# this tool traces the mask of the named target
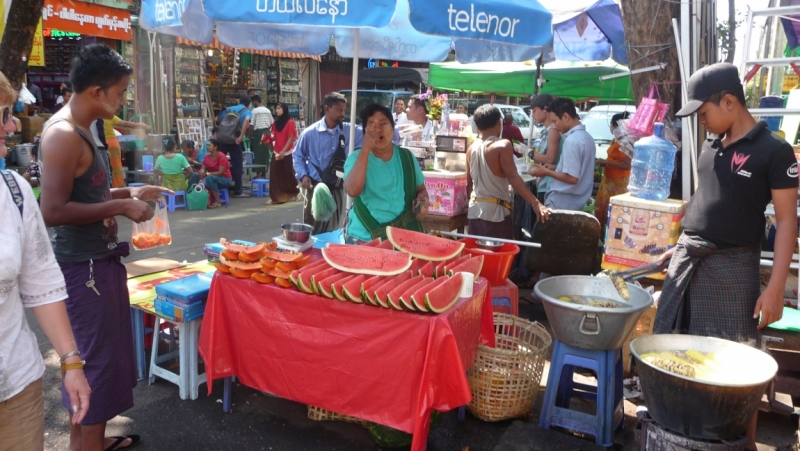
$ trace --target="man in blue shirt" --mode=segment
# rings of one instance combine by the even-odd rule
[[[345,216],[345,197],[342,189],[343,183],[340,178],[338,184],[328,184],[337,206],[336,212],[326,221],[315,221],[311,213],[311,206],[314,186],[323,181],[321,173],[326,171],[337,153],[337,161],[341,155],[341,169],[343,173],[343,164],[349,152],[349,138],[351,123],[343,123],[347,102],[345,97],[339,93],[333,92],[326,95],[323,102],[324,108],[324,118],[306,128],[301,134],[295,146],[294,159],[294,167],[296,174],[296,178],[301,185],[305,203],[303,221],[314,226],[314,234],[327,232],[342,228]],[[356,127],[355,148],[360,147],[363,136],[361,127]]]
[[[249,126],[252,115],[248,108],[251,102],[250,97],[241,96],[238,105],[234,105],[226,108],[221,111],[218,120],[221,126],[224,117],[229,113],[234,113],[239,115],[239,132],[233,143],[225,143],[222,136],[217,136],[220,142],[219,149],[222,153],[230,156],[230,168],[232,177],[234,184],[234,197],[249,197],[249,194],[243,192],[242,182],[243,168],[243,140]]]
[[[568,98],[558,98],[551,103],[550,110],[554,118],[554,126],[563,136],[563,144],[561,157],[555,170],[551,170],[541,164],[536,164],[534,169],[528,173],[534,176],[548,176],[552,178],[550,189],[545,200],[545,205],[550,209],[581,211],[591,196],[593,185],[596,149],[594,140],[588,133],[578,117],[573,101]]]

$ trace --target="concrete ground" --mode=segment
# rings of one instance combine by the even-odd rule
[[[273,397],[235,383],[233,393],[233,413],[224,415],[221,403],[222,381],[214,382],[212,395],[207,396],[206,386],[201,386],[201,397],[194,401],[180,401],[177,386],[160,379],[150,387],[145,379],[134,390],[135,406],[109,422],[107,435],[138,434],[142,436],[140,450],[287,450],[293,451],[318,450],[379,450],[364,427],[339,421],[316,422],[308,419],[306,405]],[[180,210],[169,215],[173,238],[173,245],[146,251],[133,251],[127,261],[156,257],[192,262],[203,259],[203,245],[223,237],[267,241],[280,233],[280,223],[301,220],[302,204],[297,202],[276,206],[263,206],[265,199],[232,199],[232,207],[192,212]],[[464,422],[459,424],[455,411],[444,414],[441,426],[429,436],[428,446],[429,451],[490,451],[544,450],[553,451],[594,450],[599,448],[590,440],[578,438],[563,432],[547,431],[537,426],[547,373],[546,366],[540,393],[530,416],[519,419],[491,423],[480,421],[468,414]],[[62,450],[68,448],[68,424],[66,410],[61,406],[57,357],[31,314],[27,318],[36,332],[47,367],[45,375],[46,450]],[[789,417],[761,414],[759,426],[759,451],[789,451],[796,442],[795,431],[797,426],[790,423]],[[617,435],[615,449],[635,450],[632,431],[635,424],[635,405],[625,401],[625,429]],[[540,304],[530,299],[530,290],[520,290],[520,316],[549,325]],[[131,227],[128,220],[120,219],[120,239],[129,239]]]

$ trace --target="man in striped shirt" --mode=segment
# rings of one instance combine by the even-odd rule
[[[270,136],[271,132],[271,127],[274,121],[271,111],[267,107],[262,104],[262,98],[258,95],[253,95],[251,99],[253,107],[252,114],[253,133],[252,135],[251,148],[254,153],[254,164],[264,164],[269,165],[272,154],[270,144],[262,144],[262,135]],[[271,139],[268,139],[268,143],[271,143]]]

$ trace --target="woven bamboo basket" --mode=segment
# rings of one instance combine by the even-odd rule
[[[531,411],[539,390],[547,351],[552,343],[552,338],[541,324],[507,314],[494,312],[494,319],[496,348],[479,345],[476,359],[469,371],[468,378],[473,398],[468,407],[471,413],[478,418],[485,421],[498,421],[525,415]]]
[[[324,409],[310,405],[308,405],[308,418],[315,421],[342,421],[360,424],[363,426],[367,426],[369,422],[354,417],[337,413]]]

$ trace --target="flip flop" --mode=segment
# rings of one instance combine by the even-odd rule
[[[232,197],[237,198],[248,198],[250,197],[249,194],[241,193],[243,194],[236,194]]]
[[[107,437],[116,441],[113,444],[106,448],[105,447],[105,451],[114,451],[125,450],[133,448],[140,442],[140,435],[127,435],[125,436],[119,436]],[[128,439],[131,439],[131,444],[127,446],[121,447],[116,447]]]

